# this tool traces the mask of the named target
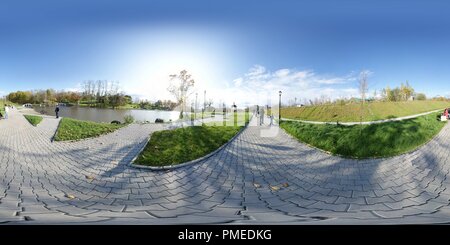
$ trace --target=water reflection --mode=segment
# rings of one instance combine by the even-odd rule
[[[179,115],[179,111],[170,111],[148,110],[140,110],[110,109],[94,108],[80,107],[76,106],[68,107],[60,106],[60,111],[59,115],[63,117],[68,117],[77,119],[81,120],[85,120],[97,122],[104,122],[109,123],[115,120],[123,122],[125,116],[129,115],[133,116],[136,121],[144,121],[155,122],[156,118],[160,118],[167,122],[170,120],[174,121],[178,119]],[[43,113],[49,115],[55,115],[55,107],[35,107],[34,110],[40,113]]]

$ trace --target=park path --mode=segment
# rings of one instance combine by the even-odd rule
[[[450,128],[448,123],[432,141],[414,152],[386,159],[352,160],[329,155],[300,143],[275,126],[256,126],[256,119],[233,141],[213,156],[195,165],[168,171],[153,171],[131,168],[128,164],[145,144],[150,134],[167,126],[156,124],[134,124],[107,135],[76,142],[51,142],[49,137],[56,128],[58,120],[46,117],[38,127],[32,127],[18,112],[12,111],[10,119],[0,121],[0,222],[26,224],[52,223],[117,224],[251,223],[260,224],[279,223],[312,224],[433,223],[450,223],[450,181],[447,177],[450,170],[449,144]]]
[[[443,109],[439,109],[427,112],[412,115],[394,118],[373,121],[355,122],[338,122],[334,121],[334,122],[314,121],[305,120],[295,119],[282,118],[282,120],[287,121],[294,121],[313,124],[332,124],[349,125],[347,126],[353,125],[357,125],[361,124],[366,125],[377,124],[396,121],[400,121],[410,119],[416,118],[422,116],[441,111],[442,113]]]

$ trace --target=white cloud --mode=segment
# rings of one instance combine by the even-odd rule
[[[284,68],[273,71],[267,69],[261,65],[255,65],[249,69],[246,73],[239,77],[226,81],[217,78],[219,76],[201,76],[197,80],[198,74],[201,74],[201,69],[191,69],[195,75],[196,81],[201,81],[194,86],[194,95],[190,97],[190,102],[195,101],[195,92],[198,92],[198,103],[201,104],[203,100],[203,90],[207,91],[206,98],[214,100],[214,105],[225,103],[228,105],[235,103],[240,107],[247,105],[257,104],[267,104],[278,103],[278,91],[283,91],[282,98],[284,103],[297,98],[297,102],[302,103],[307,100],[324,97],[324,96],[330,99],[358,97],[357,82],[359,74],[355,72],[351,72],[341,76],[335,76],[328,74],[319,74],[311,70],[300,70]],[[122,89],[128,94],[135,98],[154,100],[161,99],[173,99],[171,95],[167,92],[168,80],[167,71],[159,72],[150,79],[138,79],[132,83],[124,83]],[[154,81],[159,82],[149,82],[149,80]]]
[[[233,80],[235,88],[236,87],[240,87],[242,85],[243,79],[244,78],[238,78]]]
[[[355,82],[358,76],[354,71],[344,76],[336,76],[317,74],[312,70],[303,70],[299,71],[294,69],[280,69],[273,72],[269,71],[263,66],[259,65],[255,65],[249,69],[247,73],[240,77],[233,80],[233,84],[225,90],[221,90],[217,95],[221,97],[226,101],[232,101],[238,103],[255,103],[266,104],[278,101],[278,91],[282,91],[283,101],[287,101],[296,98],[300,101],[318,98],[324,96],[331,99],[346,98],[358,96],[358,91]]]

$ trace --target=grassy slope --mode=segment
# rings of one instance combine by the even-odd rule
[[[141,165],[156,166],[162,166],[182,163],[202,157],[215,150],[230,140],[242,128],[240,127],[193,126],[195,127],[188,127],[171,130],[160,131],[152,134],[149,142],[134,163]]]
[[[328,125],[320,125],[286,121],[281,124],[282,128],[301,141],[305,142],[314,146],[332,153],[350,157],[364,158],[371,157],[384,157],[396,155],[410,151],[427,142],[441,130],[445,123],[437,120],[438,113],[431,114],[413,119],[379,124],[367,125],[344,126]]]
[[[36,126],[44,119],[40,116],[30,115],[24,115],[24,116],[28,121],[28,122],[34,126]]]
[[[363,121],[370,121],[412,115],[443,108],[450,107],[450,102],[446,101],[408,101],[406,102],[378,102],[366,103],[363,112]],[[339,105],[332,105],[310,106],[300,108],[296,107],[282,108],[281,114],[283,118],[300,119],[314,121],[325,121],[356,122],[360,120],[361,109],[360,104],[356,103],[355,104]]]
[[[100,123],[85,121],[77,120],[69,118],[62,118],[55,138],[56,141],[72,140],[76,140],[98,136],[115,131],[115,130],[124,126],[124,124],[118,125],[114,124]]]

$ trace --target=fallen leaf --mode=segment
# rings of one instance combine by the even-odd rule
[[[260,184],[256,183],[253,184],[255,188],[260,188],[262,186]]]
[[[283,183],[282,186],[285,187],[289,187],[289,184],[287,183]]]
[[[281,187],[275,186],[270,186],[270,188],[274,191],[278,191],[280,188]]]
[[[86,175],[85,178],[89,180],[93,180],[94,178],[94,176],[88,175]]]
[[[74,199],[76,197],[70,194],[66,194],[65,196],[70,199]]]

